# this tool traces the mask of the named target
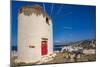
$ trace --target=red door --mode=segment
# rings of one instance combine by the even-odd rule
[[[42,55],[46,55],[48,51],[47,46],[47,41],[42,41],[41,46],[41,53]]]

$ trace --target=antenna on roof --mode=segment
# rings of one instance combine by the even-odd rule
[[[51,10],[50,17],[52,14],[54,5],[53,4],[52,2]]]

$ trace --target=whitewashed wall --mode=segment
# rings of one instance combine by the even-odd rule
[[[41,40],[42,42],[41,38],[48,38],[48,54],[54,53],[53,52],[53,37],[52,32],[53,34],[52,29],[52,22],[50,19],[51,24],[50,22],[50,27],[47,23],[46,25],[46,17],[42,17],[44,16],[42,14],[38,16],[35,16],[37,15],[33,13],[32,15],[28,16],[27,16],[22,13],[20,15],[19,13],[18,20],[18,57],[19,61],[24,62],[24,61],[27,62],[35,62],[41,59],[42,55],[41,57]],[[29,48],[29,45],[33,45],[36,47],[34,48]]]

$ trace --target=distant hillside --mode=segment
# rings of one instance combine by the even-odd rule
[[[93,40],[95,45],[96,44],[96,40],[94,39],[90,40],[83,40],[74,42],[64,43],[66,42],[62,43],[55,43],[54,46],[54,50],[61,50],[62,47],[67,46],[73,46],[76,47],[74,46],[79,47],[83,47],[85,49],[93,48],[92,44],[91,46],[90,44]]]
[[[83,40],[80,44],[76,45],[82,47],[85,49],[93,48],[92,44],[91,46],[92,41],[93,41],[93,44],[96,45],[96,40],[84,40],[84,42]]]

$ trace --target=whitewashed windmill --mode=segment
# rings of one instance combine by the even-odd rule
[[[48,16],[46,12],[45,13],[42,7],[38,5],[33,5],[35,6],[24,6],[20,8],[18,16],[18,60],[16,61],[21,62],[28,63],[32,62],[36,63],[35,62],[41,61],[41,58],[53,54],[53,36],[52,23],[52,19]]]

